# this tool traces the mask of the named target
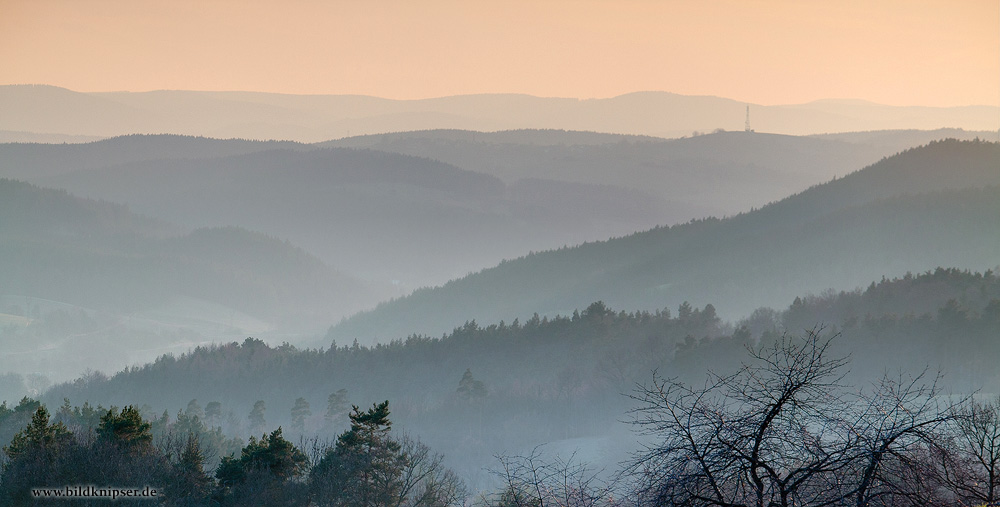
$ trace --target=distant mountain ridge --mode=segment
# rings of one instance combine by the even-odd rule
[[[773,306],[804,292],[851,288],[870,279],[944,265],[973,269],[991,269],[1000,258],[1000,143],[943,141],[895,155],[864,169],[757,210],[724,220],[711,219],[657,229],[621,238],[526,256],[432,289],[426,289],[355,316],[332,328],[331,339],[388,340],[414,332],[436,335],[464,320],[490,321],[522,319],[534,312],[549,315],[566,312],[598,299],[618,307],[649,309],[675,306],[682,297],[696,304],[711,302],[729,319],[748,314],[758,306]]]
[[[0,144],[0,174],[5,177],[26,180],[32,180],[65,174],[86,169],[93,169],[151,160],[178,160],[222,157],[278,149],[308,149],[302,144],[291,142],[269,142],[234,139],[219,140],[201,137],[168,135],[127,135],[91,142],[76,144],[8,143]]]
[[[732,215],[785,197],[836,176],[842,176],[894,152],[891,148],[879,147],[818,138],[741,132],[723,132],[673,140],[645,137],[557,131],[520,131],[489,133],[446,131],[426,131],[357,137],[322,143],[318,146],[361,147],[436,159],[467,169],[493,175],[509,183],[524,178],[539,178],[590,184],[619,186],[654,195],[691,211],[673,223],[697,217]]]
[[[457,129],[490,131],[523,128],[580,130],[673,137],[718,129],[743,130],[747,103],[716,97],[686,96],[663,92],[640,92],[604,99],[545,98],[513,94],[471,95],[415,100],[394,100],[363,96],[291,95],[244,92],[169,91],[81,93],[46,85],[0,85],[0,130],[70,135],[111,136],[133,133],[167,133],[228,138],[273,139],[315,142],[364,134],[432,129]],[[944,108],[886,106],[838,101],[824,101],[798,105],[769,106],[751,105],[751,123],[758,131],[797,135],[836,132],[908,128],[933,129],[948,127],[994,131],[1000,128],[999,106],[975,106]]]

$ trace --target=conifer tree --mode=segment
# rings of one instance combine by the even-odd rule
[[[151,424],[143,419],[138,409],[133,406],[127,406],[118,413],[114,408],[108,410],[102,418],[97,429],[97,434],[100,441],[126,447],[134,451],[143,452],[151,446],[152,437],[151,430]]]
[[[266,421],[264,415],[266,408],[265,402],[262,400],[258,400],[254,405],[248,417],[250,424],[250,429],[251,433],[255,434],[263,431],[266,426]]]
[[[309,402],[304,397],[299,397],[295,402],[294,406],[291,408],[292,428],[294,431],[300,434],[304,433],[305,429],[305,419],[311,414]]]
[[[333,424],[340,420],[342,416],[348,414],[348,391],[342,388],[335,392],[330,394],[328,398],[327,412],[324,416],[324,418],[328,424]]]
[[[167,495],[173,505],[198,505],[204,502],[210,493],[213,480],[205,472],[203,466],[205,459],[200,447],[197,437],[193,434],[188,434],[187,441],[179,460],[175,465],[175,477],[168,486]]]

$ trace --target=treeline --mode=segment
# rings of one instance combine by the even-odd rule
[[[982,270],[995,267],[1000,233],[1000,186],[1000,143],[946,140],[900,153],[842,178],[819,185],[756,210],[724,219],[708,219],[645,231],[618,238],[524,256],[431,289],[424,289],[348,318],[334,327],[333,334],[340,340],[381,338],[414,332],[439,333],[468,318],[491,322],[529,317],[533,312],[565,314],[599,299],[617,308],[639,309],[674,308],[685,300],[701,306],[711,302],[726,316],[746,315],[759,306],[778,307],[807,292],[865,285],[888,273],[900,274],[940,265],[945,259],[950,266]]]
[[[349,416],[351,427],[332,442],[313,441],[310,445],[295,445],[284,437],[281,427],[238,446],[209,470],[204,466],[209,459],[201,439],[191,426],[201,424],[197,416],[157,429],[157,421],[146,421],[136,407],[99,409],[63,406],[54,417],[36,401],[25,399],[15,408],[0,407],[0,423],[30,415],[30,422],[5,445],[0,473],[0,503],[7,505],[32,505],[38,501],[37,490],[41,488],[71,492],[81,487],[154,490],[160,505],[233,505],[440,506],[459,505],[467,498],[464,485],[427,446],[408,437],[392,435],[387,400],[365,411],[355,406]],[[87,505],[109,497],[60,499]],[[116,499],[126,504],[142,505],[151,498],[134,499],[123,497]]]
[[[164,505],[316,505],[374,507],[477,505],[487,507],[560,505],[570,507],[724,506],[789,507],[794,505],[889,507],[992,505],[1000,498],[1000,397],[945,396],[939,377],[926,373],[886,373],[875,383],[863,387],[847,379],[849,359],[833,353],[839,334],[816,328],[799,335],[764,340],[744,351],[741,366],[709,375],[708,380],[696,385],[655,375],[632,392],[632,419],[645,444],[612,476],[602,477],[587,465],[535,453],[501,457],[493,469],[499,485],[470,496],[462,481],[425,444],[392,433],[388,400],[363,410],[354,405],[349,415],[350,427],[332,442],[292,443],[278,427],[223,457],[211,473],[205,469],[206,457],[198,436],[175,426],[167,434],[181,438],[156,440],[155,422],[145,421],[136,407],[91,410],[65,405],[53,420],[45,407],[26,399],[13,409],[0,406],[0,420],[31,414],[30,422],[5,446],[0,479],[0,501],[8,505],[31,505],[35,487],[67,491],[78,485],[140,489],[154,486]],[[484,387],[465,374],[458,390],[468,397],[484,396]],[[99,416],[92,432],[71,426]]]
[[[859,382],[877,379],[888,367],[913,371],[940,368],[946,375],[943,382],[957,392],[1000,388],[1000,377],[991,360],[1000,354],[996,331],[1000,326],[1000,281],[994,272],[976,273],[947,269],[878,282],[865,290],[800,297],[784,312],[763,308],[735,324],[722,323],[711,304],[699,309],[683,303],[676,311],[617,312],[598,302],[570,316],[483,325],[471,321],[438,339],[419,335],[374,346],[332,344],[325,349],[299,349],[290,345],[270,346],[256,339],[198,348],[180,356],[164,355],[151,364],[124,370],[110,377],[96,373],[50,389],[43,399],[54,407],[65,398],[125,406],[157,401],[143,413],[163,420],[163,409],[187,411],[194,397],[213,406],[224,435],[246,437],[281,424],[289,435],[331,437],[344,428],[343,409],[331,410],[331,399],[341,392],[342,406],[363,400],[392,398],[398,423],[447,455],[455,468],[478,470],[500,451],[520,452],[547,441],[601,436],[618,431],[620,415],[632,406],[624,394],[648,379],[652,370],[693,383],[703,380],[706,372],[738,369],[747,347],[797,334],[822,322],[843,336],[833,346],[837,353],[854,356],[852,377]],[[606,443],[619,449],[628,442]]]

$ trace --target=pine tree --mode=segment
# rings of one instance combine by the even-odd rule
[[[222,463],[217,470],[216,477],[225,485],[242,481],[250,471],[266,471],[278,479],[285,480],[301,475],[306,469],[308,464],[308,458],[303,452],[282,436],[282,431],[280,427],[268,435],[263,435],[259,440],[251,436],[248,444],[242,449],[240,458],[229,457],[223,458]]]
[[[251,433],[257,433],[262,432],[266,426],[266,421],[264,415],[266,408],[265,402],[262,400],[258,400],[255,404],[248,417],[250,424]]]
[[[470,369],[467,368],[460,381],[456,391],[461,398],[467,401],[480,400],[486,397],[487,391],[484,383],[474,378]]]
[[[362,412],[359,407],[354,406],[350,415],[351,428],[339,436],[335,447],[329,450],[314,470],[311,479],[315,495],[320,499],[321,504],[366,507],[391,505],[391,501],[399,496],[400,490],[399,477],[405,467],[406,459],[400,452],[400,444],[387,436],[392,424],[389,418],[388,400]]]
[[[345,389],[340,389],[334,393],[331,393],[328,398],[327,413],[323,416],[327,423],[332,425],[339,421],[342,417],[348,413],[348,391]]]
[[[50,425],[49,414],[45,406],[40,406],[34,411],[30,424],[15,435],[9,445],[2,449],[9,459],[3,465],[0,480],[0,504],[27,505],[31,503],[30,488],[35,487],[60,485],[71,479],[66,474],[72,472],[62,465],[67,459],[71,460],[76,448],[75,440],[72,435],[61,422]]]
[[[454,474],[443,467],[443,457],[434,454],[424,445],[404,437],[398,440],[390,436],[391,424],[387,400],[363,412],[355,405],[350,415],[351,428],[340,435],[334,448],[330,449],[312,471],[309,480],[312,500],[323,506],[352,507],[394,507],[404,505],[421,505],[429,507],[440,507],[458,504],[464,496],[464,487]]]
[[[188,434],[187,442],[178,462],[175,466],[175,476],[168,488],[167,494],[174,505],[195,505],[205,501],[211,491],[212,479],[205,473],[203,466],[205,459],[200,447],[198,439],[194,434]]]
[[[185,410],[185,415],[192,417],[196,417],[200,419],[204,419],[204,413],[201,407],[196,398],[189,401]]]
[[[97,429],[98,440],[122,446],[138,452],[144,452],[150,448],[152,440],[151,424],[145,421],[138,410],[133,406],[127,406],[116,414],[115,408],[109,409],[102,418]]]
[[[45,406],[39,406],[34,413],[30,424],[14,436],[9,445],[3,448],[11,462],[32,451],[43,451],[47,453],[57,452],[59,446],[67,444],[73,436],[62,423],[49,424],[49,414]]]
[[[305,398],[301,397],[296,400],[294,405],[291,409],[292,429],[296,432],[300,434],[304,433],[305,429],[305,419],[311,414],[309,402]]]
[[[219,425],[222,415],[222,406],[220,402],[216,401],[212,401],[207,404],[205,408],[204,417],[206,425],[213,427]]]

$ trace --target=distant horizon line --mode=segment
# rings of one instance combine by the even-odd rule
[[[660,94],[694,98],[713,98],[751,106],[766,107],[788,107],[824,103],[839,103],[847,105],[864,105],[894,108],[919,108],[942,109],[980,107],[989,107],[1000,108],[1000,104],[967,104],[936,106],[915,104],[905,105],[888,104],[861,98],[839,97],[819,98],[804,102],[766,104],[740,100],[724,96],[704,94],[687,94],[663,90],[637,90],[607,97],[595,97],[583,98],[579,97],[539,95],[523,92],[486,92],[462,93],[416,98],[395,98],[357,93],[300,93],[265,91],[241,90],[170,89],[166,88],[136,91],[127,90],[82,91],[62,86],[44,83],[0,83],[0,87],[34,87],[53,88],[74,93],[93,95],[110,94],[192,93],[239,94],[270,95],[304,97],[352,97],[367,98],[397,102],[412,102],[429,101],[463,97],[504,96],[516,96],[542,99],[575,100],[580,102],[612,100],[633,95],[652,94]]]

